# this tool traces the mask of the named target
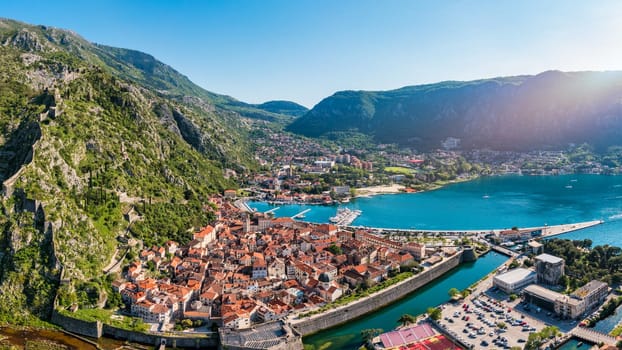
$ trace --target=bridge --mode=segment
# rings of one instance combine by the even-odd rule
[[[495,251],[504,255],[510,256],[511,257],[515,257],[519,255],[517,252],[511,250],[498,245],[490,245],[490,248]]]
[[[312,209],[306,209],[301,212],[291,217],[293,219],[299,218],[303,218],[305,214],[311,210]]]
[[[590,329],[582,327],[576,327],[570,332],[574,337],[597,344],[604,343],[602,344],[615,345],[616,343],[616,338],[612,336]]]

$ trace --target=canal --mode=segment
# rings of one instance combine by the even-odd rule
[[[418,315],[424,313],[428,307],[439,305],[449,300],[448,291],[454,287],[461,290],[469,286],[497,268],[509,258],[495,252],[491,252],[470,263],[464,263],[433,282],[404,298],[377,311],[347,323],[343,325],[319,332],[303,339],[305,350],[357,349],[362,343],[360,334],[363,329],[381,328],[385,331],[391,330],[398,325],[397,321],[402,314]]]

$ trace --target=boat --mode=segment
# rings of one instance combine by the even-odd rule
[[[486,194],[481,198],[486,199],[490,198],[490,196]]]
[[[581,347],[583,345],[583,341],[582,343],[581,341],[577,343],[577,347]]]
[[[566,185],[565,188],[570,189],[574,187],[571,185]]]
[[[346,226],[352,223],[363,211],[357,210],[352,210],[348,208],[339,208],[336,215],[328,219],[330,222],[342,226]]]

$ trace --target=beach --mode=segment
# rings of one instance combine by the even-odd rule
[[[393,194],[402,192],[405,188],[405,186],[397,184],[392,184],[390,185],[383,185],[358,188],[355,189],[356,193],[356,197],[366,197],[381,194]]]

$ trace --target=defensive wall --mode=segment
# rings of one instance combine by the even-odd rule
[[[305,336],[342,324],[376,310],[406,296],[458,266],[462,259],[462,251],[460,251],[453,256],[448,258],[427,270],[397,284],[354,302],[323,313],[299,320],[292,321],[291,326],[300,336]]]
[[[57,310],[53,310],[51,322],[57,324],[67,331],[79,335],[97,339],[103,336],[144,344],[159,345],[164,341],[167,347],[175,348],[216,349],[218,345],[218,335],[216,332],[207,334],[182,336],[168,335],[164,333],[160,334],[153,334],[127,330],[108,325],[98,321],[85,321],[61,314]]]

